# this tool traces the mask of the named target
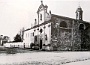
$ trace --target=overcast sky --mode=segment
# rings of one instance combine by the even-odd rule
[[[0,35],[6,35],[10,37],[12,39],[19,31],[22,27],[29,28],[30,28],[31,23],[33,23],[35,18],[37,18],[37,13],[36,13],[38,8],[41,3],[41,0],[0,0]],[[66,16],[71,18],[75,18],[75,12],[79,5],[79,3],[83,10],[83,20],[88,21],[89,23],[90,19],[90,1],[88,0],[43,0],[43,3],[46,5],[48,5],[48,10],[51,10],[52,13],[55,14],[63,16]]]

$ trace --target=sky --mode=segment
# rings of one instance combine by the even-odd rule
[[[37,20],[37,13],[36,13],[38,8],[41,3],[41,0],[0,0],[0,35],[2,35],[9,36],[11,39],[12,41],[13,39],[18,32],[19,32],[22,27],[24,27],[26,29],[31,27],[31,23],[34,23],[35,17]],[[76,18],[75,16],[76,14],[75,15],[76,10],[78,7],[80,5],[83,11],[83,20],[90,22],[90,17],[89,19],[90,15],[90,1],[88,0],[43,0],[43,3],[48,6],[48,11],[51,10],[51,13],[58,15],[64,16],[72,18]]]

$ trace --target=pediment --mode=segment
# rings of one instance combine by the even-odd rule
[[[37,12],[38,12],[44,9],[44,5],[42,3],[39,7]]]

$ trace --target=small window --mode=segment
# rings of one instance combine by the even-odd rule
[[[40,19],[42,22],[42,14],[40,14]]]
[[[34,37],[34,33],[33,31],[33,35]]]
[[[47,35],[45,35],[45,40],[47,40]]]
[[[37,40],[37,36],[33,37],[35,38],[35,43]]]
[[[44,32],[42,31],[44,30],[40,29],[40,33]]]

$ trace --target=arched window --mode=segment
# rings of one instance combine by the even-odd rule
[[[34,33],[33,31],[33,35],[34,37]]]
[[[37,40],[37,36],[34,37],[35,43]]]
[[[42,22],[42,14],[40,14],[40,19]]]
[[[80,24],[79,26],[79,30],[84,30],[84,24]]]
[[[44,32],[42,31],[44,30],[40,29],[40,33]]]
[[[67,28],[67,23],[64,21],[63,20],[60,24],[60,28],[61,27]]]
[[[45,40],[47,40],[47,35],[45,35]]]

